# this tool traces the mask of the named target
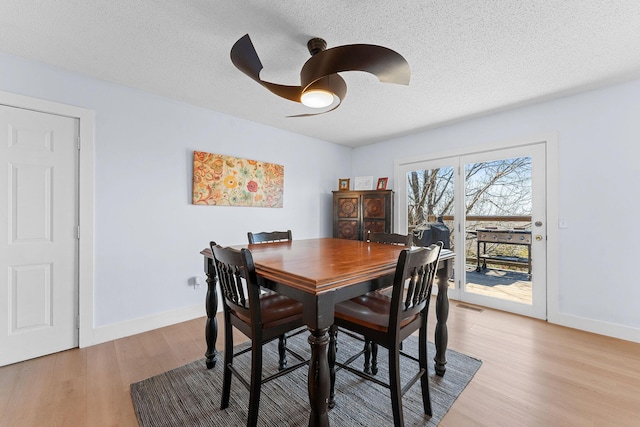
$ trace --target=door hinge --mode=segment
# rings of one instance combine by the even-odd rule
[[[77,149],[80,150],[81,148],[81,138],[78,136],[76,140],[77,144]]]
[[[76,239],[80,239],[80,226],[76,226],[75,229],[75,235]]]
[[[76,315],[75,319],[75,323],[76,329],[80,329],[80,315],[78,315],[80,314]]]

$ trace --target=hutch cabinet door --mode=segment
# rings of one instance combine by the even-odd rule
[[[361,222],[361,209],[360,196],[355,192],[334,192],[334,209],[333,236],[339,238],[354,240],[360,239],[359,230],[359,225]]]
[[[362,233],[361,240],[367,236],[367,231],[376,232],[383,232],[390,233],[392,228],[392,198],[390,193],[373,192],[375,193],[366,193],[362,195],[363,221]]]

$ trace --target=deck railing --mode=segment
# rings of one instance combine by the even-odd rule
[[[465,217],[467,222],[471,221],[488,222],[526,222],[531,223],[532,216],[529,215],[516,216],[502,216],[480,215],[469,215]],[[449,221],[453,222],[455,216],[451,215],[442,216],[443,221]],[[436,219],[434,216],[434,222]]]
[[[500,216],[496,215],[466,215],[465,240],[466,263],[471,265],[475,265],[477,258],[477,241],[475,231],[480,228],[492,227],[496,227],[500,229],[520,229],[531,230],[532,217],[529,215]],[[487,245],[491,250],[498,249],[506,256],[521,257],[526,257],[526,247],[521,246],[509,245],[489,244]],[[441,217],[443,223],[451,230],[451,245],[453,246],[455,240],[454,215],[445,215]],[[504,266],[517,270],[523,270],[522,266],[515,263],[504,261],[495,260],[486,263],[491,265]],[[428,222],[434,222],[438,219],[431,217]],[[414,227],[409,227],[410,233]]]

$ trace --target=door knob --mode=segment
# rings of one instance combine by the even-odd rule
[[[536,235],[535,238],[536,241],[542,241],[543,239],[544,238],[540,235]]]

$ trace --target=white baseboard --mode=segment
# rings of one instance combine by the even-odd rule
[[[606,322],[560,313],[549,313],[547,322],[555,324],[615,338],[640,343],[640,329]]]
[[[205,316],[206,312],[203,304],[196,305],[153,315],[93,329],[92,340],[88,345],[94,345],[163,327]],[[562,326],[634,342],[640,343],[640,329],[565,314],[557,313],[549,313],[548,322]]]
[[[172,311],[155,314],[147,317],[134,319],[93,329],[92,338],[90,345],[94,345],[144,332],[201,317],[206,316],[204,304],[199,304],[192,306],[183,308]]]

